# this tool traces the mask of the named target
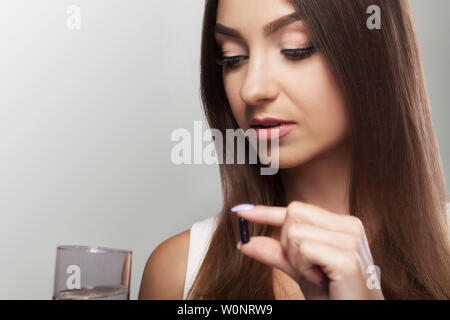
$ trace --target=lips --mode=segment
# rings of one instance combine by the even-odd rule
[[[287,124],[294,124],[296,123],[292,121],[288,121],[280,119],[268,117],[264,118],[253,118],[250,123],[251,128],[270,128],[282,125],[282,124],[286,125]]]
[[[295,127],[296,123],[292,121],[290,121],[269,117],[264,118],[253,118],[250,123],[251,128],[256,130],[256,135],[258,139],[265,140],[270,140],[283,137],[290,133]]]

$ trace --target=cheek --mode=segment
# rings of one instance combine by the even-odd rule
[[[298,80],[289,89],[292,93],[291,98],[300,113],[300,125],[303,126],[304,132],[312,142],[336,142],[341,139],[347,134],[348,126],[348,116],[343,97],[341,91],[330,72],[328,70],[326,64],[320,55],[316,55],[308,64],[303,67]]]
[[[240,89],[241,79],[237,78],[237,74],[230,74],[223,78],[224,87],[227,97],[229,103],[234,117],[240,128],[244,128],[245,120],[245,105],[240,97]]]

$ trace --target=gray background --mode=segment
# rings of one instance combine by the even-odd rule
[[[222,205],[218,166],[196,165],[175,166],[170,159],[170,152],[175,143],[170,141],[170,134],[177,128],[188,128],[192,133],[194,120],[204,120],[199,97],[199,62],[201,29],[204,1],[171,0],[135,0],[131,1],[105,0],[42,0],[38,1],[2,0],[0,10],[0,254],[0,299],[51,299],[56,246],[66,244],[96,245],[133,250],[131,299],[137,298],[143,268],[150,253],[162,241],[189,228],[194,222],[217,213]],[[412,5],[422,48],[433,119],[448,182],[450,177],[449,112],[450,91],[448,85],[450,44],[448,15],[450,11],[450,0],[412,0]],[[81,7],[81,30],[70,31],[66,26],[67,8],[71,3]]]

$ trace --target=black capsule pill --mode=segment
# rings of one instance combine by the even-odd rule
[[[245,219],[240,217],[239,220],[239,224],[240,236],[242,244],[249,242],[250,238],[248,227],[248,223]]]

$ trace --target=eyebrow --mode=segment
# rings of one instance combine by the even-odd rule
[[[282,29],[292,23],[301,20],[301,19],[297,12],[281,17],[274,21],[269,23],[263,27],[263,33],[265,37],[266,37]],[[239,31],[225,26],[221,24],[215,24],[215,33],[218,33],[242,40],[243,38]]]

